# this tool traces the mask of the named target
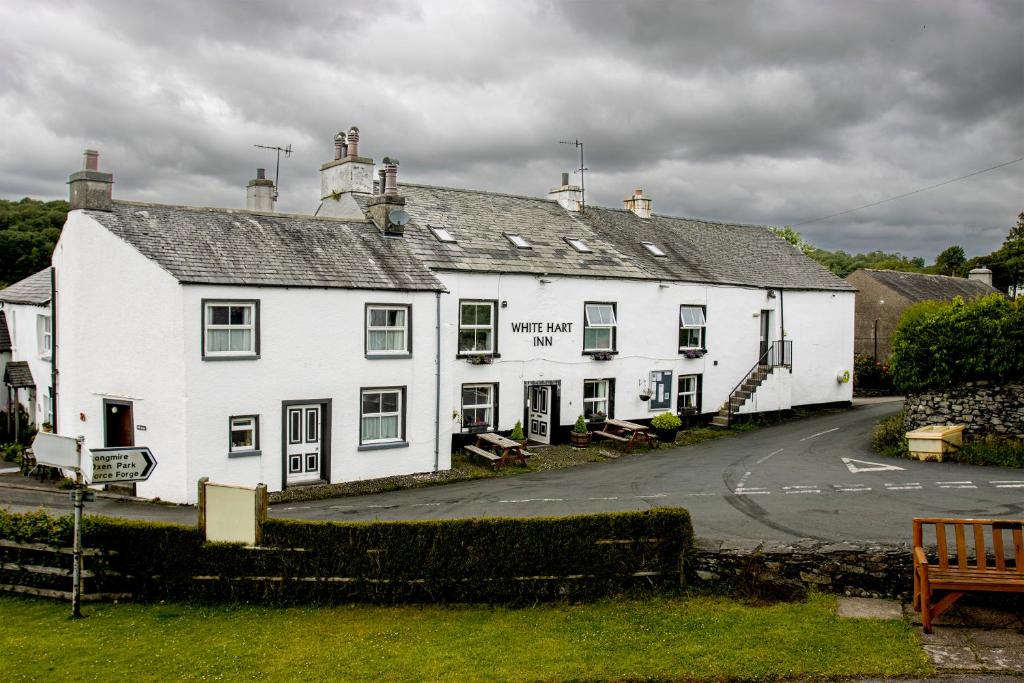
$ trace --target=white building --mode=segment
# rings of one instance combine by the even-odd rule
[[[53,405],[51,389],[52,367],[51,268],[46,268],[0,291],[0,374],[4,385],[0,402],[10,434],[14,434],[17,411],[10,409],[13,404],[19,404],[32,424],[38,428],[45,423],[53,424]],[[17,431],[25,429],[27,425],[18,423]]]
[[[764,228],[666,217],[651,213],[650,200],[637,190],[622,210],[580,206],[580,191],[565,181],[544,199],[397,183],[397,161],[387,159],[377,175],[372,160],[358,155],[358,131],[336,137],[335,158],[322,166],[322,202],[315,217],[272,213],[273,185],[260,177],[249,186],[249,211],[110,202],[110,177],[93,167],[72,176],[72,210],[53,259],[57,274],[58,428],[63,434],[84,434],[88,445],[147,444],[161,463],[138,494],[192,502],[198,478],[250,485],[263,481],[273,490],[310,481],[344,481],[448,468],[452,448],[479,430],[509,431],[518,420],[536,443],[561,442],[578,415],[643,420],[669,410],[694,420],[725,422],[731,413],[755,412],[851,400],[851,386],[836,379],[852,366],[853,289]]]

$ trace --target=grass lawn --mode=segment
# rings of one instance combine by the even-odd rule
[[[466,606],[290,608],[208,607],[185,605],[86,605],[84,620],[71,620],[68,604],[0,596],[0,680],[206,680],[395,681],[410,680],[495,681],[624,680],[763,680],[795,677],[918,676],[932,674],[912,628],[907,623],[837,619],[833,596],[813,595],[807,603],[752,607],[724,598],[697,597],[610,601],[587,605],[562,605],[515,609]]]

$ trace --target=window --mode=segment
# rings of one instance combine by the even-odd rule
[[[438,241],[445,243],[453,243],[457,242],[448,229],[443,227],[433,226],[428,226],[429,229]]]
[[[248,358],[258,357],[258,301],[234,301],[212,302],[204,301],[204,346],[203,357]]]
[[[402,305],[391,306],[370,304],[366,308],[366,352],[368,356],[381,355],[410,354],[411,350],[409,328],[409,323],[411,316],[411,307]]]
[[[44,422],[54,427],[54,431],[56,431],[55,426],[53,423],[54,416],[53,415],[53,405],[52,388],[48,387],[44,396]]]
[[[230,437],[229,452],[234,453],[255,451],[259,449],[258,440],[258,416],[254,415],[242,416],[231,417],[229,421],[230,427]]]
[[[460,301],[459,344],[459,354],[490,354],[495,352],[495,301]]]
[[[404,390],[400,388],[388,389],[364,389],[361,393],[361,415],[360,444],[372,444],[404,441],[403,397]]]
[[[603,379],[601,380],[585,380],[583,402],[585,419],[590,420],[597,418],[603,418],[611,415],[612,380]]]
[[[520,235],[516,234],[505,234],[506,238],[518,249],[531,249],[532,245],[524,238]]]
[[[699,306],[680,306],[680,323],[679,346],[680,351],[687,349],[705,349],[705,332],[706,324],[704,307]]]
[[[564,240],[578,252],[583,253],[591,253],[592,249],[581,239],[575,238],[570,238],[568,237]]]
[[[646,248],[648,252],[657,257],[666,257],[666,254],[663,250],[653,243],[649,242],[640,242]]]
[[[497,386],[493,384],[463,384],[462,389],[461,405],[462,425],[464,431],[477,431],[496,428],[496,404]]]
[[[584,352],[592,352],[613,351],[615,347],[615,332],[617,323],[614,303],[587,303],[585,307],[584,344]]]
[[[41,358],[50,358],[52,354],[52,317],[45,315],[37,315],[37,329],[38,351]]]
[[[698,413],[700,409],[700,386],[699,375],[681,375],[679,378],[679,385],[678,400],[677,404],[679,413]]]

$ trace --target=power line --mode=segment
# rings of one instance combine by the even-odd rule
[[[822,217],[797,223],[792,227],[796,227],[819,221],[824,221],[829,219],[861,210],[930,190],[1010,165],[1024,160],[1024,157],[1020,157],[1013,160],[1009,161],[977,171],[955,178],[878,201],[853,208],[835,213]]]

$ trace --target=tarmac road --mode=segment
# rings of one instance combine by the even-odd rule
[[[803,539],[889,543],[908,541],[912,516],[1024,517],[1024,471],[890,459],[874,454],[869,445],[870,432],[879,419],[900,409],[900,402],[881,402],[835,411],[689,447],[641,454],[567,469],[380,494],[271,506],[271,516],[304,519],[364,520],[434,519],[480,516],[548,516],[592,512],[643,509],[658,506],[682,506],[690,509],[697,536],[745,544]],[[196,509],[98,498],[87,506],[87,513],[195,523]],[[0,488],[0,504],[18,511],[44,506],[51,510],[70,511],[68,494]]]

